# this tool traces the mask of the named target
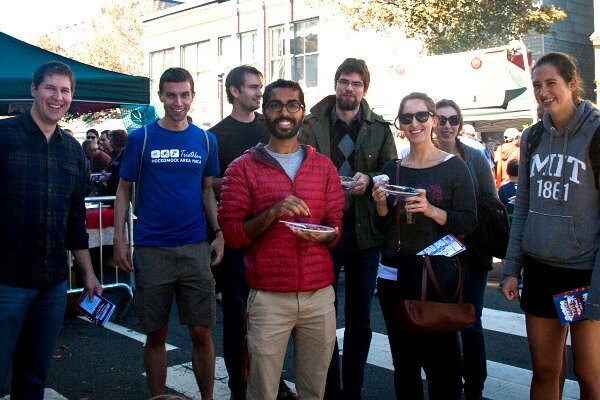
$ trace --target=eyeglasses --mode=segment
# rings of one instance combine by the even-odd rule
[[[405,113],[401,114],[396,118],[395,123],[396,127],[398,127],[397,124],[398,120],[402,125],[409,125],[415,117],[417,121],[421,123],[425,123],[429,118],[429,117],[434,115],[428,111],[421,111],[416,113]]]
[[[345,88],[347,88],[350,84],[355,89],[361,89],[364,87],[364,83],[359,81],[351,81],[342,78],[337,80],[337,83]]]
[[[457,115],[453,115],[449,117],[441,116],[439,116],[440,123],[439,121],[440,126],[443,126],[447,123],[445,122],[449,122],[451,126],[455,126],[459,125],[460,121],[460,117]]]
[[[94,136],[87,136],[86,139],[96,140],[95,139],[97,138]]]
[[[276,113],[281,112],[284,106],[287,110],[287,111],[291,113],[296,113],[301,109],[305,107],[297,101],[291,101],[285,104],[281,102],[277,101],[271,101],[266,105],[266,109],[271,112]]]

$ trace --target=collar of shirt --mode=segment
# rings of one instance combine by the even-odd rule
[[[33,135],[43,133],[33,118],[31,114],[31,109],[22,114],[23,118],[22,121],[26,132]],[[57,125],[51,138],[51,140],[62,140],[64,133],[62,129]]]
[[[334,106],[331,111],[330,119],[331,125],[335,125],[338,120],[345,123],[346,122],[342,121],[336,111],[336,107]],[[358,123],[362,122],[362,111],[360,106],[359,110],[349,125],[353,124],[354,123]]]

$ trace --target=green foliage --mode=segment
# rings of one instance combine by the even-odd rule
[[[356,0],[311,0],[312,3],[321,4],[325,3],[337,5],[347,16],[354,29],[371,28],[382,30],[392,26],[402,27],[407,37],[422,40],[429,54],[443,54],[504,45],[515,39],[519,39],[532,31],[542,34],[549,33],[551,25],[566,18],[566,12],[552,5],[533,5],[532,0]]]

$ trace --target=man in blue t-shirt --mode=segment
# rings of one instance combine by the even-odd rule
[[[115,203],[115,230],[114,239],[115,261],[120,268],[128,272],[134,271],[136,279],[134,302],[136,313],[147,336],[144,352],[144,363],[151,396],[163,395],[166,381],[167,359],[165,346],[172,300],[175,295],[178,308],[180,324],[188,326],[193,346],[193,367],[202,398],[210,399],[213,395],[215,356],[210,327],[215,324],[216,304],[213,278],[210,267],[219,263],[223,253],[224,241],[217,222],[217,204],[213,189],[213,177],[219,174],[218,153],[216,139],[213,135],[188,122],[187,114],[195,94],[193,77],[184,68],[169,68],[162,75],[159,82],[159,97],[164,106],[165,116],[159,120],[130,134],[124,151]],[[136,209],[137,222],[134,232],[135,251],[132,260],[125,234],[125,224],[134,181],[136,185]],[[207,219],[217,238],[211,244],[207,244]]]

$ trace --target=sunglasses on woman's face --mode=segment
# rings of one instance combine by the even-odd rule
[[[451,126],[455,126],[459,125],[460,121],[460,119],[458,115],[453,115],[449,117],[441,116],[439,116],[440,123],[439,121],[440,126],[443,126],[447,123],[445,122],[449,122]]]
[[[427,111],[419,111],[421,112],[411,113],[406,113],[400,114],[397,118],[400,122],[400,123],[404,125],[408,125],[412,122],[414,117],[420,123],[424,123],[428,120],[430,116],[434,116],[431,112]]]

